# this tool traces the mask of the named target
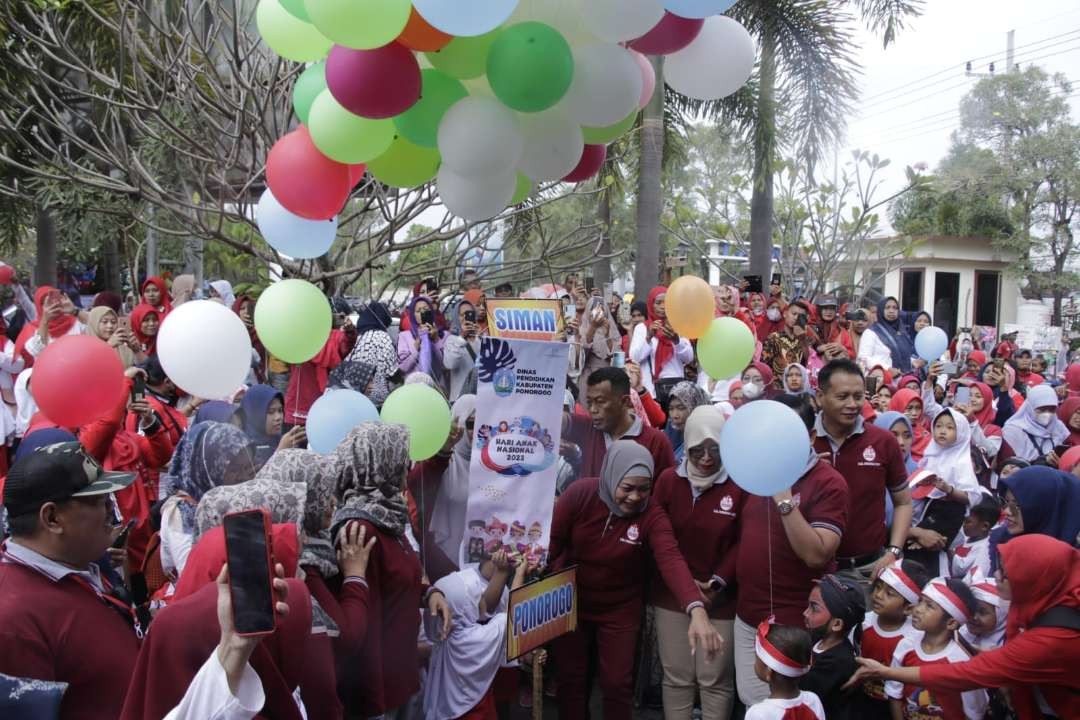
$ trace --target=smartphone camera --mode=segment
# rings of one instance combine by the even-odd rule
[[[805,314],[799,314],[796,323],[799,327],[804,328],[808,327],[808,316]]]
[[[224,531],[234,625],[238,633],[243,636],[268,635],[276,629],[275,605],[272,588],[272,573],[269,517],[263,509],[227,514],[224,519]]]
[[[421,312],[419,318],[421,324],[434,325],[434,312],[429,309]]]
[[[464,313],[464,319],[466,322],[475,323],[477,319],[476,311],[472,310],[466,310]]]

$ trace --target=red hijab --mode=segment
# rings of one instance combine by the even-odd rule
[[[148,355],[152,355],[156,353],[156,345],[157,335],[151,336],[145,335],[141,329],[142,324],[146,317],[152,314],[157,317],[159,324],[159,332],[163,316],[161,312],[153,307],[145,303],[141,303],[132,310],[130,316],[130,320],[132,332],[145,348]]]
[[[192,549],[183,571],[176,585],[174,602],[193,594],[207,584],[213,584],[226,561],[226,552],[223,526],[218,526],[206,532]],[[299,558],[299,547],[298,530],[296,524],[273,524],[271,533],[273,561],[283,565],[286,577],[295,577]]]
[[[973,390],[979,392],[983,399],[983,408],[975,414],[974,418],[985,433],[995,429],[999,435],[1000,429],[992,423],[997,413],[993,406],[994,397],[991,387],[982,382],[974,382],[969,385]]]
[[[653,378],[660,378],[660,373],[667,363],[675,354],[675,347],[672,341],[662,333],[656,333],[654,336],[658,342],[652,371]],[[648,295],[647,316],[649,324],[661,319],[655,312],[654,305],[658,296],[665,295],[668,290],[666,286],[657,286],[652,289]]]
[[[779,298],[771,298],[767,300],[765,308],[765,314],[755,317],[757,328],[757,334],[759,338],[764,339],[774,332],[781,331],[784,326],[784,322],[782,314],[784,307],[783,301]],[[781,312],[781,317],[775,321],[768,319],[767,312],[772,306]]]
[[[921,459],[925,450],[932,438],[928,428],[928,422],[925,411],[925,406],[919,393],[906,388],[900,388],[894,394],[890,402],[890,410],[904,414],[907,407],[913,400],[917,400],[924,409],[918,420],[912,424],[913,432],[913,441],[911,451],[912,457],[917,461]]]
[[[15,358],[22,354],[28,367],[33,365],[33,358],[25,350],[25,344],[38,330],[40,326],[40,319],[44,317],[44,306],[46,298],[51,294],[61,292],[51,286],[41,286],[35,291],[34,299],[38,320],[27,322],[17,338],[15,350]],[[49,321],[48,332],[50,338],[62,337],[68,333],[76,322],[75,316],[68,314],[64,314]]]
[[[172,310],[171,296],[164,280],[157,276],[152,276],[145,280],[140,289],[140,304],[148,304],[142,295],[148,285],[153,285],[158,288],[161,298],[161,304],[155,308],[160,314],[166,314]]]
[[[886,368],[879,364],[872,367],[868,375],[875,370],[881,370],[883,374],[881,381],[882,385],[893,387],[893,381],[891,372],[889,368]]]
[[[1048,609],[1057,606],[1080,608],[1080,551],[1050,536],[1032,533],[1015,537],[997,547],[1005,573],[1009,582],[1012,599],[1007,622],[1006,637],[1012,638]]]
[[[1069,425],[1069,421],[1072,415],[1078,410],[1080,410],[1080,397],[1067,397],[1059,406],[1057,412],[1058,417],[1066,426],[1070,433],[1067,443],[1075,446],[1080,444],[1080,432]]]
[[[752,367],[758,370],[762,377],[765,388],[768,389],[773,384],[774,376],[772,369],[765,363],[760,361],[754,360],[743,372],[751,367]]]
[[[1067,369],[1065,375],[1067,385],[1070,396],[1080,396],[1080,363],[1071,363]]]

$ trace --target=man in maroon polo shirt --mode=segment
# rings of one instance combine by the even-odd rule
[[[606,367],[593,372],[587,379],[586,406],[590,416],[571,415],[570,437],[582,450],[582,462],[579,477],[598,477],[608,448],[617,439],[631,439],[646,448],[653,457],[656,477],[666,469],[675,465],[673,450],[669,441],[663,433],[653,428],[644,426],[643,420],[634,414],[630,395],[632,391],[628,374],[621,368]]]
[[[817,398],[820,409],[815,426],[816,433],[815,450],[845,478],[849,491],[848,523],[836,554],[838,569],[867,586],[876,572],[901,558],[903,545],[911,524],[912,506],[903,455],[893,435],[886,430],[864,422],[862,415],[865,393],[865,379],[859,366],[849,359],[838,359],[827,364],[819,371]],[[894,506],[892,530],[885,526],[885,493],[890,493]]]

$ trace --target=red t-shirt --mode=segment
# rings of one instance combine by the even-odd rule
[[[653,493],[653,500],[667,512],[680,550],[695,580],[707,582],[715,575],[731,586],[735,580],[735,565],[740,519],[744,503],[751,497],[730,479],[720,484],[714,484],[695,498],[688,480],[671,467],[658,476]],[[666,609],[680,612],[683,608],[660,577],[653,578],[651,603]],[[735,610],[734,593],[726,593],[727,603],[709,608],[710,616],[717,619],[733,619]]]
[[[771,614],[775,614],[777,623],[799,627],[804,625],[803,613],[814,581],[830,570],[809,568],[796,554],[789,543],[774,501],[770,497],[748,497],[743,508],[737,557],[736,576],[738,584],[736,612],[739,618],[754,627]],[[799,510],[811,526],[831,530],[843,537],[848,516],[848,490],[843,477],[827,463],[819,462],[793,485],[791,490]]]
[[[965,692],[945,691],[933,691],[923,686],[903,684],[895,681],[886,681],[885,686],[886,695],[891,699],[903,701],[905,720],[982,720],[988,701],[987,693],[982,689]],[[895,667],[920,667],[967,662],[971,657],[953,640],[940,652],[929,654],[921,646],[921,637],[902,638],[894,652],[891,665]]]
[[[814,448],[817,453],[830,453],[833,466],[845,480],[848,488],[848,522],[836,554],[838,558],[860,557],[881,550],[887,542],[887,532],[885,522],[885,490],[900,490],[907,486],[907,474],[903,454],[894,436],[889,431],[864,422],[863,431],[847,438],[836,453],[830,439],[819,432]]]
[[[876,613],[868,611],[864,620],[860,651],[860,656],[875,660],[885,665],[891,665],[896,646],[905,638],[917,638],[921,636],[921,632],[914,629],[909,618],[905,619],[904,625],[895,630],[885,630],[880,627]],[[863,680],[862,690],[870,698],[884,701],[888,699],[885,693],[883,680],[878,679],[872,680]]]

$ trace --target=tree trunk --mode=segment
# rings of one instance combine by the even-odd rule
[[[760,84],[757,105],[757,121],[754,130],[754,178],[751,205],[750,234],[750,273],[763,277],[763,282],[768,283],[771,273],[774,214],[774,189],[773,184],[776,137],[776,118],[775,95],[776,72],[775,51],[770,34],[766,30],[761,38]]]
[[[601,238],[599,248],[600,257],[593,263],[593,274],[595,286],[602,288],[604,284],[612,282],[611,261],[610,257],[602,257],[611,255],[610,218],[611,214],[610,187],[600,193],[598,197],[597,218],[601,226]],[[610,302],[610,298],[605,298],[605,302]]]
[[[46,208],[38,206],[36,210],[36,257],[34,282],[37,286],[46,285],[57,286],[57,261],[56,232],[54,223]]]
[[[123,294],[122,278],[121,277],[123,264],[121,260],[120,239],[115,235],[109,235],[103,239],[103,256],[101,266],[103,289]]]
[[[635,296],[643,299],[659,281],[661,265],[660,240],[660,223],[662,208],[662,171],[664,136],[664,90],[662,57],[649,56],[657,77],[656,90],[642,114],[637,206],[637,233],[638,237],[635,274]]]

